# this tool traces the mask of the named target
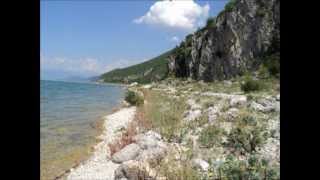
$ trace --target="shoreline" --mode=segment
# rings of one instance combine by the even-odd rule
[[[107,158],[109,155],[109,151],[108,144],[114,140],[119,138],[120,132],[117,131],[119,127],[126,127],[127,124],[133,120],[136,112],[136,106],[127,107],[122,103],[118,106],[113,108],[110,113],[109,113],[96,123],[96,127],[98,128],[99,132],[96,138],[96,142],[90,149],[90,153],[88,157],[73,166],[60,175],[54,179],[77,179],[82,178],[86,179],[88,173],[92,175],[93,173],[85,172],[89,170],[95,171],[97,167],[98,169],[103,168],[105,164],[112,167],[116,167],[118,166],[118,164],[114,164],[111,160]],[[97,158],[101,163],[97,163]],[[109,176],[112,169],[111,168],[109,172]]]
[[[95,123],[90,124],[91,127],[95,129],[97,131],[94,142],[90,145],[89,146],[87,150],[90,152],[86,155],[79,157],[79,159],[75,160],[75,163],[68,169],[58,175],[53,179],[55,180],[60,180],[68,178],[66,177],[70,172],[70,170],[76,168],[80,165],[84,163],[90,159],[90,157],[92,157],[95,152],[95,147],[100,143],[103,141],[100,137],[104,132],[104,125],[107,117],[119,111],[124,108],[126,108],[126,106],[124,103],[124,98],[123,98],[121,99],[120,99],[118,104],[114,107],[105,115],[104,115],[94,122]]]

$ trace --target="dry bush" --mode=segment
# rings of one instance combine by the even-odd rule
[[[108,144],[108,148],[109,146],[111,156],[115,153],[119,151],[126,146],[132,143],[134,143],[133,137],[137,134],[137,123],[133,121],[133,122],[130,123],[125,131],[126,132],[123,132],[120,138],[114,142]]]
[[[143,129],[146,130],[150,130],[152,127],[151,121],[146,118],[145,114],[144,107],[139,107],[136,112],[134,120],[138,125],[138,127]]]

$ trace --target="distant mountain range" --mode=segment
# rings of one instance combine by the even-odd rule
[[[88,77],[74,76],[70,76],[66,78],[56,79],[62,81],[79,82],[88,82],[92,81],[91,78],[93,77]]]

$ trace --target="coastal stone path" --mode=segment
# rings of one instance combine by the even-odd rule
[[[121,133],[120,129],[126,128],[129,122],[133,120],[136,111],[136,107],[130,107],[128,108],[124,108],[112,114],[105,117],[104,128],[102,135],[99,138],[103,140],[95,146],[94,154],[85,162],[74,169],[71,169],[69,174],[67,176],[67,180],[114,180],[114,171],[118,168],[120,164],[113,163],[111,160],[108,144],[112,142],[119,137]]]

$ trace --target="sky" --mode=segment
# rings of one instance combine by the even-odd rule
[[[40,35],[41,79],[49,79],[54,80],[72,77],[89,77],[96,76],[116,68],[121,68],[142,62],[157,56],[173,48],[181,42],[186,36],[205,24],[208,17],[216,16],[224,7],[228,0],[217,0],[203,1],[185,0],[175,0],[171,1],[167,0],[160,1],[152,0],[83,0],[63,1],[41,0]]]

